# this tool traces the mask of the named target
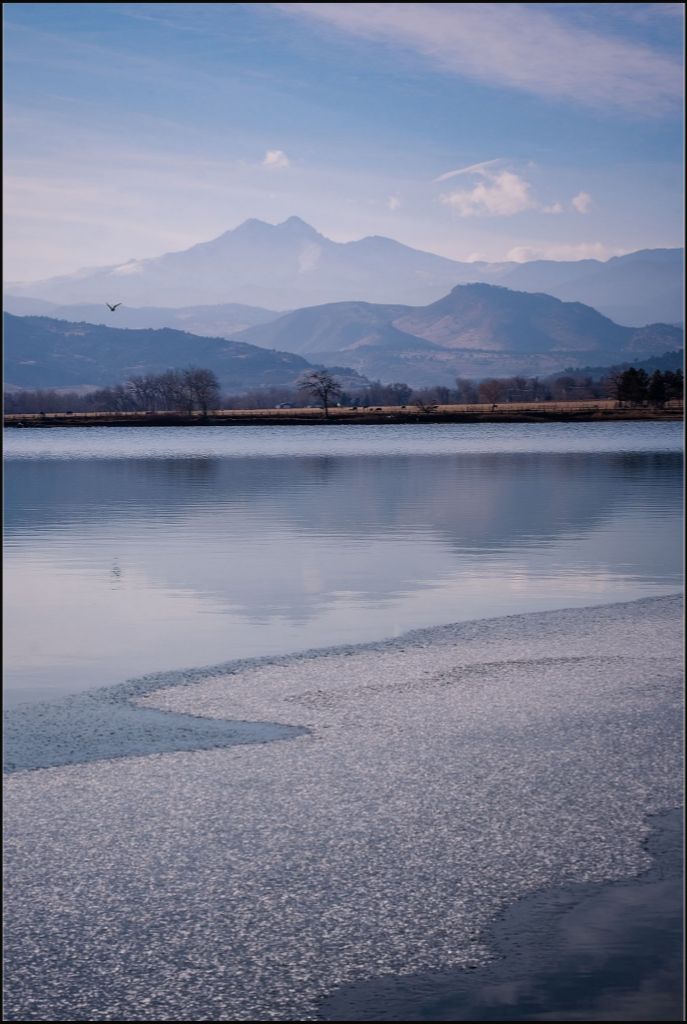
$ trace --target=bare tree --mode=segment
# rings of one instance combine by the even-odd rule
[[[456,396],[459,404],[476,404],[478,401],[478,393],[476,384],[473,380],[458,377],[456,380]]]
[[[192,407],[196,404],[200,407],[203,417],[207,416],[208,409],[211,404],[216,407],[219,396],[220,381],[212,370],[191,366],[183,371],[183,383]]]
[[[118,384],[113,387],[104,389],[95,395],[101,396],[102,407],[108,410],[115,411],[136,411],[136,405],[131,393],[122,384]]]
[[[486,378],[480,382],[478,390],[479,398],[480,402],[485,403],[495,404],[501,400],[505,393],[505,385],[503,379],[491,378]]]
[[[437,404],[424,396],[423,394],[418,394],[413,403],[417,410],[422,413],[428,415],[436,412],[437,408]]]
[[[160,403],[162,409],[167,410],[180,409],[187,409],[187,400],[183,383],[182,375],[178,370],[170,369],[157,377],[157,384]]]
[[[355,396],[355,403],[364,406],[402,406],[408,403],[412,396],[412,389],[406,384],[399,382],[386,385],[379,381],[375,381]]]
[[[324,412],[325,418],[329,418],[329,407],[331,400],[341,395],[342,390],[337,380],[325,371],[310,371],[298,383],[298,389],[309,394],[321,403]]]
[[[555,377],[552,381],[551,386],[552,394],[555,401],[573,401],[579,394],[579,382],[577,378],[570,375],[561,375]]]
[[[613,371],[602,382],[604,389],[610,398],[614,398],[617,403],[621,408],[624,398],[623,375],[622,371]]]
[[[137,406],[147,412],[155,412],[157,408],[157,403],[160,396],[160,392],[158,378],[152,375],[130,378],[126,383],[126,387]]]
[[[546,396],[546,386],[540,382],[538,377],[530,378],[529,384],[531,389],[532,400],[536,401],[545,400]]]
[[[274,409],[282,407],[296,407],[299,403],[300,397],[295,387],[277,386],[271,386],[223,396],[221,400],[223,408],[236,409]]]
[[[452,395],[451,390],[447,387],[443,385],[437,385],[425,391],[424,394],[425,399],[437,405],[447,405],[451,403]]]
[[[524,402],[528,400],[529,382],[526,377],[518,376],[513,376],[511,383],[511,387],[509,396],[509,400],[517,402]]]

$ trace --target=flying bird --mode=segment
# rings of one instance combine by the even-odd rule
[[[123,303],[120,302],[116,303],[117,304],[111,305],[106,302],[106,304],[110,311],[114,312],[118,306],[119,306]]]

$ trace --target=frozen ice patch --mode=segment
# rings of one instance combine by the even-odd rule
[[[487,962],[491,954],[479,936],[496,914],[527,893],[563,883],[627,878],[648,867],[646,815],[681,802],[681,601],[670,597],[590,609],[540,613],[420,631],[385,643],[224,667],[188,683],[133,696],[142,707],[216,719],[283,722],[311,730],[288,742],[148,756],[16,774],[7,782],[7,1020],[316,1020],[318,1000],[337,987],[375,976],[412,974]]]

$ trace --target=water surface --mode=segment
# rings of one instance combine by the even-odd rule
[[[424,975],[375,979],[337,992],[322,1003],[321,1020],[342,1021],[676,1021],[682,1018],[684,973],[682,896],[683,878],[682,842],[684,817],[681,807],[651,818],[652,832],[645,847],[654,859],[650,869],[636,878],[602,884],[565,886],[531,895],[513,904],[490,928],[489,940],[496,952],[492,963],[470,971],[436,972]]]
[[[138,674],[397,636],[412,628],[529,611],[606,603],[674,592],[681,585],[681,427],[677,423],[627,423],[606,424],[418,425],[309,427],[101,428],[6,431],[5,578],[5,678],[8,703],[42,700],[117,682]]]

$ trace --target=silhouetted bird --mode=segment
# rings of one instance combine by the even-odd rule
[[[118,306],[122,304],[121,302],[115,303],[117,304],[111,305],[106,302],[106,304],[110,310],[111,311],[115,311]]]

